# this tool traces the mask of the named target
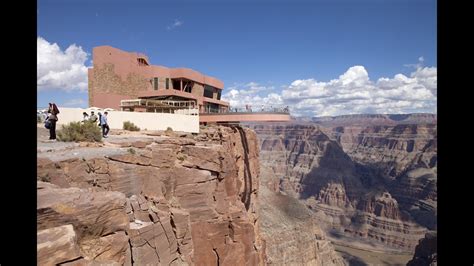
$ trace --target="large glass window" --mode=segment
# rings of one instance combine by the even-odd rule
[[[204,87],[204,97],[211,98],[213,98],[213,94],[215,89],[214,88],[214,87],[206,85]]]

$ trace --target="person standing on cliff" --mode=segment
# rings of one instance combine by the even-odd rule
[[[98,121],[99,121],[98,125],[101,129],[102,127],[102,116],[101,112],[98,112]]]
[[[89,121],[89,114],[88,116],[87,112],[83,112],[83,118],[82,122],[84,123],[88,121]]]
[[[56,123],[58,120],[58,119],[57,115],[59,114],[59,110],[55,103],[49,103],[48,114],[49,112],[48,119],[51,124],[49,131],[50,135],[49,140],[56,141]]]
[[[94,112],[95,111],[91,111],[91,114],[89,120],[90,118],[90,121],[94,123],[97,122],[98,119]]]
[[[101,120],[100,122],[102,127],[103,137],[105,138],[109,137],[107,136],[110,129],[108,125],[107,117],[108,113],[109,112],[103,112],[105,113],[101,116]]]

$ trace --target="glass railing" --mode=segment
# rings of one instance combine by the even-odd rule
[[[244,113],[248,114],[255,113],[280,113],[289,114],[289,108],[285,107],[270,107],[256,108],[246,107],[248,108],[242,107],[237,107],[239,108],[219,109],[212,108],[201,111],[201,113],[206,114],[221,114]]]

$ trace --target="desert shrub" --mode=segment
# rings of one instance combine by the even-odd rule
[[[127,151],[131,154],[136,154],[136,153],[135,149],[131,148],[127,149]]]
[[[74,141],[78,142],[79,141],[83,141],[100,142],[102,139],[102,134],[101,129],[96,123],[90,122],[83,123],[81,122],[72,122],[66,125],[63,125],[61,130],[59,130],[57,135],[59,141],[70,142]]]
[[[123,122],[123,128],[124,130],[133,131],[140,131],[140,128],[135,125],[131,122],[130,121],[127,121]]]
[[[41,116],[37,115],[37,123],[42,123],[43,122]]]
[[[164,132],[165,135],[168,136],[173,136],[175,135],[172,128],[171,127],[167,127],[167,128]]]

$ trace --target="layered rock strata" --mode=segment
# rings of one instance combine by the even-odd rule
[[[347,265],[343,259],[335,252],[334,248],[321,229],[313,215],[303,204],[293,197],[277,192],[272,191],[263,185],[260,189],[260,198],[261,232],[266,244],[267,263],[270,265]]]
[[[404,199],[400,197],[395,188],[397,184],[403,184],[384,175],[384,169],[369,166],[362,161],[358,161],[346,153],[337,139],[327,135],[328,130],[315,125],[303,124],[251,125],[258,134],[261,146],[260,158],[262,171],[262,182],[274,191],[282,191],[303,201],[309,208],[313,210],[322,227],[332,235],[347,236],[375,241],[390,247],[405,250],[413,250],[419,239],[425,235],[426,228],[418,225],[403,203]],[[422,154],[417,158],[428,158],[426,154]],[[433,192],[423,191],[428,194],[433,195]]]
[[[153,136],[139,142],[127,140],[109,140],[108,146],[114,146],[115,151],[106,157],[61,159],[54,156],[54,152],[38,155],[38,235],[38,248],[48,246],[38,260],[46,265],[59,263],[74,265],[104,263],[134,265],[259,265],[265,263],[264,243],[259,230],[258,198],[259,180],[258,143],[253,131],[236,127],[215,127],[202,129],[202,133],[196,136]],[[60,254],[62,249],[71,251],[68,256]],[[54,250],[58,255],[54,259],[49,256]]]
[[[400,124],[395,126],[345,127],[340,126],[330,129],[325,129],[328,134],[338,141],[352,160],[375,172],[380,176],[387,179],[387,188],[398,201],[401,207],[406,210],[422,225],[432,230],[436,230],[437,202],[437,124]]]

